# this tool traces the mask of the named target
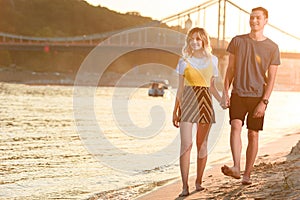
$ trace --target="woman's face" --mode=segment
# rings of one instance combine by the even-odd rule
[[[194,33],[193,33],[190,39],[190,45],[191,47],[194,51],[202,49],[202,40],[200,38],[198,33],[196,32]]]

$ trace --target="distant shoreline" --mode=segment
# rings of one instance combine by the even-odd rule
[[[36,72],[32,71],[12,70],[0,68],[0,82],[9,83],[21,84],[32,85],[48,85],[69,86],[73,86],[75,82],[76,77],[76,73],[58,72]],[[109,87],[115,87],[117,82],[122,75],[110,73],[108,76],[103,76],[98,86]],[[287,84],[275,82],[274,91],[287,91],[300,92],[300,84]],[[142,75],[138,75],[138,77],[133,77],[130,82],[120,84],[118,87],[140,87],[139,82],[140,84],[141,80],[135,81],[137,78],[145,81],[153,79],[153,76]],[[177,85],[176,80],[171,80],[170,83],[173,88],[176,88]],[[79,85],[86,86],[94,86],[94,84],[88,84],[88,81]]]

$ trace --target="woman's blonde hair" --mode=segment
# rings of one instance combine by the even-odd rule
[[[190,42],[192,39],[192,35],[195,33],[197,33],[199,37],[202,41],[202,47],[206,56],[209,57],[212,55],[211,51],[212,51],[211,47],[210,40],[208,33],[202,28],[196,27],[189,30],[189,31],[187,35],[185,40],[185,44],[182,50],[183,57],[186,58],[191,57],[193,53],[193,50],[190,44]]]

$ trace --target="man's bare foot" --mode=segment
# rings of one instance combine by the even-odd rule
[[[252,183],[250,177],[243,176],[242,183],[242,185],[251,185]]]
[[[227,165],[223,165],[225,166],[221,167],[221,170],[224,175],[229,176],[230,176],[236,179],[240,179],[241,178],[240,173],[241,172],[237,169],[233,167],[228,167]]]

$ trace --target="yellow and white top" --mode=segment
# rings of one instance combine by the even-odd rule
[[[210,81],[211,77],[217,77],[218,75],[218,58],[212,54],[211,58],[197,58],[193,57],[185,59],[181,58],[178,63],[176,70],[179,74],[183,75],[185,79],[185,85],[190,86],[196,86],[209,87],[210,85]]]

